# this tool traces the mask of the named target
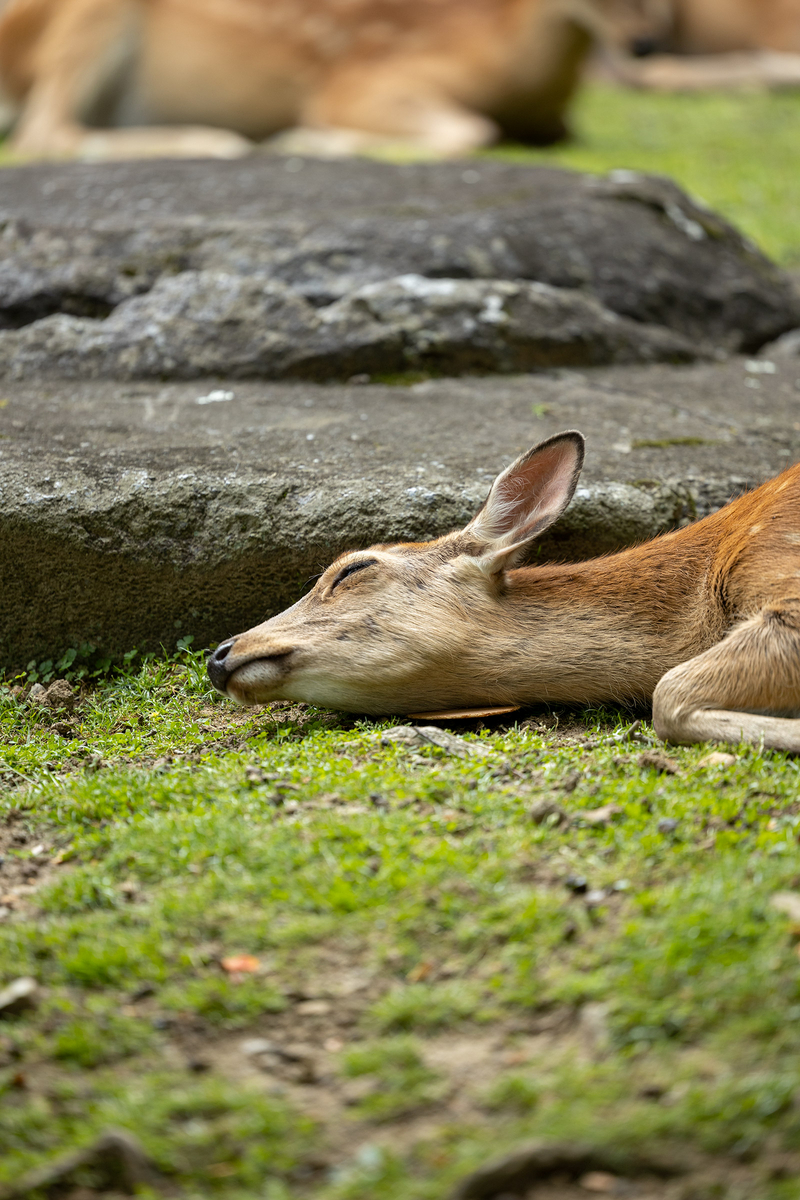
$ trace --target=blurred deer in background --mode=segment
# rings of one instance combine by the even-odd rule
[[[565,113],[592,44],[614,35],[633,41],[661,34],[666,0],[388,0],[8,0],[0,16],[0,86],[18,107],[12,147],[25,156],[127,157],[151,154],[235,156],[249,151],[250,143],[298,125],[314,134],[309,144],[321,151],[353,152],[392,138],[433,154],[457,156],[504,136],[543,144],[565,136]]]
[[[247,705],[289,698],[344,710],[383,714],[546,702],[587,704],[652,701],[654,725],[659,736],[676,742],[743,741],[800,753],[800,465],[697,523],[628,550],[580,564],[520,566],[537,537],[561,515],[572,498],[582,465],[584,442],[579,432],[568,432],[547,440],[514,462],[495,481],[480,512],[461,530],[430,542],[375,546],[341,555],[323,574],[312,591],[284,613],[220,645],[208,660],[208,674],[218,690]]]
[[[669,0],[670,14],[662,21],[660,33],[642,39],[631,37],[623,22],[618,23],[613,41],[618,48],[634,56],[655,55],[640,63],[617,63],[619,79],[636,85],[662,90],[692,90],[717,87],[800,86],[800,0]]]

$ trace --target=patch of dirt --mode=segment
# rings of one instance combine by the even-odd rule
[[[34,897],[39,887],[48,882],[62,866],[59,856],[63,844],[47,826],[31,825],[20,810],[10,809],[0,825],[0,921],[8,920],[13,915],[23,917],[31,915],[35,909]]]
[[[164,1033],[158,1059],[172,1070],[209,1074],[280,1097],[321,1124],[323,1131],[314,1166],[320,1172],[351,1165],[367,1145],[402,1155],[420,1144],[447,1146],[449,1130],[504,1117],[489,1107],[487,1094],[500,1075],[519,1072],[540,1082],[545,1102],[549,1082],[563,1063],[602,1062],[608,1047],[605,1006],[596,1004],[530,1012],[486,1026],[466,1024],[415,1039],[424,1064],[442,1080],[433,1095],[402,1115],[379,1122],[360,1115],[357,1104],[365,1093],[361,1079],[349,1079],[342,1070],[344,1054],[370,1037],[362,1021],[366,1009],[392,985],[423,977],[427,983],[465,973],[467,962],[435,963],[421,974],[394,951],[375,962],[368,947],[328,943],[302,955],[292,971],[264,958],[261,975],[285,994],[289,1003],[283,1012],[268,1014],[237,1032],[222,1032],[194,1013],[162,1010],[157,988],[146,985],[120,999],[120,1012],[152,1023]],[[519,1194],[504,1194],[504,1200],[588,1200],[593,1195],[621,1196],[630,1200],[710,1200],[714,1196],[756,1196],[766,1175],[793,1177],[800,1165],[783,1157],[750,1165],[727,1159],[710,1159],[680,1178],[551,1178]],[[653,1082],[651,1065],[631,1061],[630,1093],[666,1106],[672,1102],[668,1080]],[[25,1087],[29,1096],[49,1096],[63,1073],[50,1062],[24,1064]],[[18,817],[0,828],[3,845],[29,847],[33,836]],[[725,1064],[703,1060],[706,1078],[725,1073]],[[202,949],[207,962],[219,957],[223,947],[210,943]],[[141,1062],[132,1067],[119,1064],[119,1074],[142,1070]],[[469,972],[473,978],[481,978],[480,964]],[[80,1200],[94,1200],[94,1193],[81,1194]],[[687,1047],[687,1060],[697,1052]]]

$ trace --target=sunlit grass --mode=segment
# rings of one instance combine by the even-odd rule
[[[800,92],[664,94],[630,91],[590,84],[579,95],[573,114],[574,140],[542,151],[504,145],[489,154],[524,162],[548,163],[599,173],[620,167],[668,175],[737,225],[771,256],[786,264],[800,264]]]
[[[0,920],[0,982],[32,974],[47,991],[41,1007],[0,1026],[0,1181],[113,1125],[124,1124],[192,1196],[228,1195],[263,1184],[271,1197],[306,1197],[411,1200],[440,1197],[468,1167],[521,1137],[582,1137],[624,1153],[670,1139],[704,1154],[749,1154],[800,1146],[800,970],[791,923],[769,904],[774,892],[800,887],[800,771],[792,758],[740,747],[733,763],[705,766],[703,747],[676,749],[666,774],[640,761],[637,743],[564,744],[536,726],[467,734],[477,753],[463,760],[379,744],[374,725],[298,707],[239,711],[207,690],[199,657],[186,652],[173,662],[151,661],[90,686],[72,718],[29,705],[0,687],[0,818],[23,836],[4,851],[11,866],[57,857],[31,903]],[[370,1133],[424,1112],[444,1129],[436,1152],[372,1153],[305,1184],[309,1154],[339,1161],[324,1124],[314,1132],[291,1099],[240,1086],[222,1070],[194,1077],[179,1065],[181,1038],[202,1036],[204,1044],[297,1028],[310,979],[343,1049],[330,1086],[359,1089],[341,1119]],[[550,1012],[574,1031],[588,1005],[602,1010],[604,1047],[599,1058],[565,1048],[541,1059],[514,1056],[515,1032]],[[497,1058],[494,1080],[452,1082],[427,1049],[451,1037],[499,1039],[512,1056]],[[331,952],[372,981],[354,1007],[325,990]],[[531,803],[540,796],[554,797],[572,823],[531,820]],[[225,955],[254,955],[264,972],[239,978],[220,969]],[[625,713],[584,713],[585,728],[597,736],[621,727]],[[454,1130],[448,1106],[465,1093],[473,1116]],[[616,815],[597,825],[580,815],[611,803]],[[654,1079],[669,1102],[647,1097]],[[758,1194],[780,1200],[779,1183]]]

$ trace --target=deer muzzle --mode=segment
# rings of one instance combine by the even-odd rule
[[[289,670],[289,661],[293,653],[291,648],[282,648],[275,653],[253,656],[236,652],[237,637],[220,644],[207,660],[207,672],[212,683],[219,692],[247,705],[260,704],[280,697],[277,693]]]

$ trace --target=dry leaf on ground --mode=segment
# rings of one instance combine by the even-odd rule
[[[226,957],[221,960],[221,966],[226,972],[234,974],[241,974],[254,973],[258,972],[261,967],[261,962],[257,957],[247,954],[242,954]]]

